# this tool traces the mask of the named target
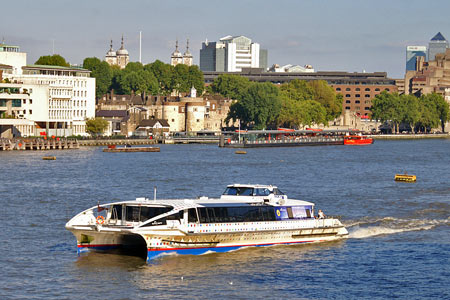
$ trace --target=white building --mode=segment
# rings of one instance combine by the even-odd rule
[[[76,67],[69,67],[34,65],[26,66],[26,53],[16,52],[14,56],[9,53],[5,54],[0,51],[0,70],[4,70],[1,77],[0,88],[0,133],[3,137],[12,136],[37,136],[42,134],[59,136],[86,135],[86,119],[95,117],[95,78],[90,78],[90,71]]]
[[[271,72],[284,73],[282,72],[291,73],[313,73],[315,72],[314,68],[310,65],[306,65],[303,67],[299,65],[295,65],[289,64],[283,66],[277,65],[279,64],[275,64],[267,71]]]
[[[252,40],[244,36],[227,36],[220,39],[219,42],[210,42],[206,41],[202,43],[202,48],[200,51],[200,69],[203,71],[230,72],[240,72],[244,68],[260,68],[267,69],[267,50],[261,49],[259,43],[253,43]]]

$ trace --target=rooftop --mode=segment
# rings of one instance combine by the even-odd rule
[[[433,41],[446,41],[445,37],[439,32],[430,40]]]

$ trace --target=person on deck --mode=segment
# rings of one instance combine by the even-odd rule
[[[318,219],[325,219],[326,216],[325,215],[322,210],[319,209],[318,214]]]

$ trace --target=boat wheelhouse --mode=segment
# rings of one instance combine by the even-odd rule
[[[72,232],[77,239],[79,253],[89,250],[107,250],[121,248],[144,252],[148,261],[161,255],[174,254],[203,254],[209,251],[224,252],[250,246],[263,246],[279,244],[291,244],[330,241],[347,237],[348,232],[338,219],[333,218],[321,219],[314,218],[314,204],[306,201],[290,199],[274,185],[250,185],[234,184],[228,186],[219,199],[204,197],[195,199],[153,200],[141,198],[131,201],[117,202],[95,206],[82,212],[74,217],[66,224],[66,228]]]

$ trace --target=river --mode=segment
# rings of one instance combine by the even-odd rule
[[[377,141],[371,146],[334,146],[248,149],[246,155],[236,155],[233,150],[210,145],[162,145],[160,153],[103,153],[101,147],[83,147],[77,150],[35,151],[0,151],[1,182],[0,187],[0,239],[0,299],[306,299],[450,299],[450,139],[431,140]],[[350,232],[349,239],[337,242],[309,245],[276,246],[243,249],[228,253],[193,256],[169,256],[147,264],[143,258],[122,255],[89,253],[78,257],[75,237],[64,228],[65,223],[78,212],[100,203],[153,196],[153,186],[157,187],[157,198],[191,198],[201,196],[218,197],[229,183],[275,184],[290,197],[314,202],[325,214],[339,216]],[[417,175],[417,183],[394,182],[394,174],[406,172]],[[56,161],[43,161],[42,156],[55,155]]]

